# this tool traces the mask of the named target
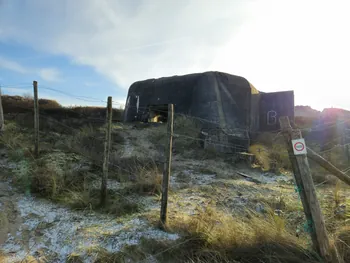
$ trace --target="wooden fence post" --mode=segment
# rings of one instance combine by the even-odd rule
[[[37,81],[33,81],[34,97],[34,140],[35,146],[34,153],[36,158],[40,157],[39,156],[39,112],[38,93],[38,88]]]
[[[345,183],[349,185],[350,185],[350,176],[340,170],[321,156],[319,155],[311,149],[307,147],[307,157],[315,162],[325,169],[327,170],[339,179],[343,181]]]
[[[293,149],[292,140],[298,139],[302,138],[300,130],[292,130],[288,117],[280,117],[280,124],[286,143],[295,178],[296,185],[300,196],[312,240],[314,250],[322,257],[329,262],[332,260],[329,241],[324,220],[318,199],[317,198],[314,184],[311,175],[308,160],[306,155],[295,155]]]
[[[160,217],[161,227],[165,227],[167,220],[167,214],[168,196],[170,177],[171,172],[172,154],[173,137],[174,119],[174,105],[169,103],[168,108],[167,128],[168,136],[168,140],[166,149],[165,153],[166,157],[166,160],[164,164],[162,186],[161,209],[160,213]]]
[[[108,174],[109,160],[111,144],[111,138],[112,118],[112,98],[110,95],[108,98],[107,104],[106,125],[106,133],[104,145],[104,153],[103,172],[101,186],[101,196],[100,203],[102,207],[106,204],[107,192],[107,184]]]
[[[2,105],[1,86],[0,87],[0,133],[4,131],[5,126],[4,121],[3,109]]]
[[[345,152],[347,157],[347,161],[349,165],[350,163],[350,148],[348,143],[346,143],[345,148]]]

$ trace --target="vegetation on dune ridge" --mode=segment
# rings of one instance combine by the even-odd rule
[[[41,113],[48,115],[53,118],[88,118],[105,118],[106,112],[106,108],[99,106],[71,106],[67,107],[63,106],[54,100],[46,99],[38,99],[39,109]],[[16,96],[2,95],[2,102],[3,110],[5,114],[5,118],[9,118],[14,114],[32,113],[34,109],[34,103],[32,95]],[[123,113],[123,109],[121,108],[113,108],[113,120],[120,121],[122,120]],[[105,119],[101,119],[102,121]],[[33,124],[32,122],[29,124]]]

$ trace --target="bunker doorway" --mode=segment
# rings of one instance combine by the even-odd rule
[[[157,122],[162,123],[167,122],[168,112],[168,105],[166,104],[161,104],[159,105],[149,105],[148,107],[149,111],[148,122]]]

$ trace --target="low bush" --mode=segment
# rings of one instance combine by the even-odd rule
[[[125,187],[123,191],[128,193],[151,194],[159,194],[161,190],[162,176],[162,171],[160,166],[151,158],[146,158],[130,157],[128,158],[122,158],[114,160],[111,165],[111,169],[117,172],[115,174],[116,179],[124,183],[130,183]]]
[[[193,119],[189,117],[183,116],[177,116],[174,120],[174,128],[173,145],[173,149],[178,153],[186,153],[190,149],[199,148],[200,144],[199,137],[201,129],[201,125]],[[166,145],[168,137],[167,125],[166,123],[153,128],[148,129],[149,134],[149,138],[151,142],[157,145]]]
[[[345,262],[350,262],[350,226],[346,226],[338,230],[334,238],[334,243],[337,248],[338,252],[340,256],[344,261]]]
[[[82,191],[84,187],[85,176],[82,172],[81,174],[78,169],[74,169],[74,167],[81,159],[78,155],[74,154],[67,154],[59,152],[48,154],[35,161],[35,168],[32,173],[31,178],[31,189],[33,193],[39,194],[42,196],[52,198],[54,199],[61,194],[66,191],[73,190],[77,190]]]
[[[198,148],[200,145],[199,141],[199,137],[201,130],[201,125],[195,119],[185,116],[181,116],[176,117],[174,121],[174,132],[177,136],[174,140],[174,146],[177,152],[178,151],[183,152],[188,151],[189,148],[192,147]]]

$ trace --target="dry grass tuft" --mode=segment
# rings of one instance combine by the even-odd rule
[[[177,116],[174,120],[174,131],[175,135],[173,139],[173,149],[178,153],[186,153],[189,149],[194,148],[200,148],[199,137],[201,129],[201,125],[193,119],[185,116]],[[149,137],[150,141],[156,145],[165,145],[167,141],[168,136],[167,131],[167,124],[164,124],[157,127],[152,127],[149,131],[150,136]]]
[[[168,230],[179,232],[183,235],[183,239],[179,243],[184,242],[184,244],[169,250],[167,257],[177,259],[172,262],[240,262],[244,263],[263,262],[286,262],[290,263],[311,262],[315,263],[319,262],[312,253],[303,247],[298,239],[286,231],[283,219],[271,213],[267,213],[265,217],[251,213],[249,219],[239,218],[234,218],[230,215],[217,210],[211,206],[200,210],[195,216],[191,217],[185,215],[177,216],[169,219]]]
[[[8,258],[5,254],[6,253],[3,253],[0,249],[0,262],[3,263],[7,262]]]
[[[176,150],[182,153],[189,149],[188,147],[194,147],[198,148],[200,145],[199,141],[198,141],[201,129],[201,125],[194,119],[189,117],[183,116],[179,116],[175,118],[174,123],[174,131],[179,137],[174,138],[174,146]]]
[[[153,159],[149,158],[143,158],[132,157],[128,158],[124,158],[116,160],[112,163],[119,166],[117,175],[117,179],[123,183],[131,183],[122,190],[127,193],[150,194],[159,194],[161,190],[162,177],[162,173],[161,169]]]
[[[271,159],[270,159],[268,150],[266,146],[259,144],[254,144],[249,147],[249,152],[255,155],[257,161],[261,166],[262,169],[266,171],[270,170],[271,164]]]
[[[111,253],[103,249],[95,249],[94,252],[96,256],[94,263],[131,263],[142,262],[146,259],[148,255],[137,247],[138,246],[124,246],[123,251],[115,253]],[[148,262],[150,261],[144,261],[146,262],[144,263]]]
[[[346,226],[338,230],[336,234],[334,239],[334,243],[337,248],[339,255],[343,258],[344,262],[350,262],[350,226]]]
[[[287,149],[285,143],[282,138],[281,135],[277,135],[273,133],[265,133],[261,135],[257,140],[259,143],[253,145],[249,148],[249,152],[253,153],[264,171],[267,171],[272,169],[278,171],[282,169],[288,170],[292,169]]]

